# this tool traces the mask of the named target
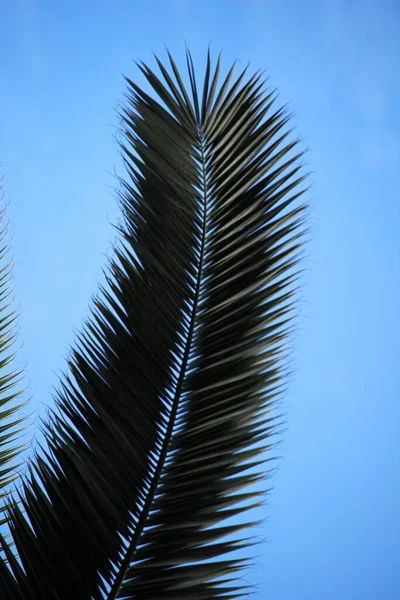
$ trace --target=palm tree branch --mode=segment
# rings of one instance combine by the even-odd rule
[[[241,489],[262,480],[263,473],[250,474],[270,459],[251,460],[271,448],[259,443],[273,436],[279,427],[277,416],[270,416],[277,394],[265,395],[265,388],[275,390],[284,373],[282,364],[288,332],[282,329],[290,319],[293,276],[284,277],[297,266],[296,251],[302,247],[304,206],[286,210],[304,191],[287,198],[287,194],[304,179],[294,180],[299,168],[296,164],[302,153],[283,161],[297,145],[297,141],[290,142],[277,152],[286,138],[287,133],[274,140],[289,120],[281,109],[268,119],[263,119],[272,105],[271,94],[261,103],[253,90],[259,80],[253,78],[239,91],[244,72],[225,98],[220,94],[215,106],[223,115],[210,112],[209,123],[199,124],[200,187],[204,209],[204,218],[195,303],[187,342],[188,360],[202,364],[193,368],[184,362],[174,400],[178,406],[175,431],[170,430],[172,441],[163,448],[164,459],[150,498],[145,507],[140,535],[133,540],[119,577],[107,598],[134,598],[149,594],[166,598],[179,597],[180,591],[192,598],[231,597],[241,593],[241,586],[236,584],[227,591],[220,578],[241,568],[241,559],[214,562],[214,558],[232,552],[234,544],[229,539],[216,545],[210,543],[210,536],[216,539],[234,533],[234,526],[220,529],[219,522],[237,516],[257,505],[257,490],[235,497]],[[220,232],[240,221],[241,225],[230,245],[220,243]],[[196,108],[198,100],[191,61],[188,57],[189,78]],[[251,220],[247,218],[249,207],[255,204],[262,208]],[[221,312],[227,324],[216,323],[215,313]],[[206,69],[205,89],[209,87],[210,68]],[[245,505],[230,509],[225,507],[243,501]],[[225,447],[218,442],[224,430]],[[200,346],[200,340],[210,342],[210,347]],[[225,391],[223,398],[218,398],[221,388]],[[227,335],[228,330],[235,342],[231,343]],[[244,311],[252,306],[250,316]],[[238,444],[237,428],[242,439]]]
[[[296,297],[296,283],[303,240],[305,207],[299,201],[303,192],[298,140],[291,140],[286,107],[275,110],[276,92],[265,91],[261,72],[247,78],[247,66],[233,82],[233,66],[220,84],[220,56],[214,69],[208,52],[204,81],[199,92],[192,56],[187,52],[188,87],[169,53],[169,69],[156,57],[161,77],[143,63],[137,64],[152,91],[147,93],[129,78],[126,105],[121,109],[122,157],[128,174],[120,189],[122,220],[118,227],[120,237],[106,272],[106,283],[93,300],[92,312],[76,342],[55,396],[56,405],[43,425],[45,441],[31,462],[22,487],[6,505],[8,525],[19,556],[17,560],[4,539],[0,540],[8,564],[0,563],[0,578],[6,600],[48,598],[93,600],[121,598],[233,598],[246,596],[248,588],[236,579],[249,559],[236,555],[255,543],[253,539],[236,535],[255,523],[242,516],[261,504],[263,493],[258,488],[273,457],[274,438],[283,423],[275,408],[284,388],[287,349]]]

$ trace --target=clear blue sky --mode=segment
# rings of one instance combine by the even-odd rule
[[[0,155],[14,240],[16,294],[22,305],[19,361],[27,363],[33,405],[41,415],[59,371],[96,287],[118,216],[115,202],[113,169],[121,173],[118,151],[113,137],[117,123],[115,108],[123,93],[122,73],[138,76],[131,59],[152,60],[151,50],[162,55],[164,42],[177,57],[183,57],[185,37],[197,63],[202,63],[209,41],[215,53],[223,47],[225,66],[237,58],[267,71],[273,84],[280,89],[282,102],[290,101],[296,113],[295,124],[310,150],[306,160],[312,173],[311,242],[306,263],[308,269],[293,359],[297,371],[284,402],[289,426],[279,451],[283,458],[267,508],[269,519],[257,533],[265,538],[255,567],[246,574],[249,581],[258,584],[255,600],[392,600],[400,596],[400,399],[399,395],[400,319],[399,303],[400,213],[400,5],[397,0],[321,1],[275,0],[164,1],[0,0]]]

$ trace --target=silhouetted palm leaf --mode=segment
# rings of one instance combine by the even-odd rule
[[[26,403],[20,400],[19,383],[21,372],[12,369],[12,365],[15,355],[13,348],[16,336],[15,331],[16,314],[12,302],[11,269],[11,262],[8,258],[8,252],[9,248],[6,240],[7,228],[5,221],[5,206],[0,211],[0,344],[0,501],[3,501],[12,484],[17,478],[17,469],[21,465],[15,462],[21,452],[25,448],[24,444],[17,445],[17,441],[24,429],[22,425],[26,419],[18,414]],[[0,525],[4,524],[2,505],[0,505]]]
[[[107,285],[95,301],[93,313],[77,343],[56,399],[56,408],[44,426],[45,442],[33,461],[20,493],[7,505],[8,523],[19,556],[17,560],[3,539],[3,547],[10,565],[0,564],[0,581],[3,599],[197,599],[242,597],[246,592],[236,575],[247,561],[229,553],[251,543],[240,531],[248,525],[243,513],[260,502],[260,493],[250,486],[262,478],[277,423],[272,410],[281,391],[298,256],[303,232],[304,206],[299,204],[300,165],[286,126],[289,117],[285,108],[275,108],[275,92],[266,92],[260,74],[247,79],[246,69],[233,81],[233,67],[220,84],[220,60],[213,70],[209,54],[202,89],[197,87],[192,59],[187,53],[188,89],[170,55],[168,67],[158,61],[160,77],[143,64],[138,65],[152,90],[149,95],[128,78],[127,104],[122,111],[123,135],[122,151],[129,176],[121,189],[122,237],[107,271]]]

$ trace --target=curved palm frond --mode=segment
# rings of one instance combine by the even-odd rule
[[[22,463],[18,461],[26,445],[18,442],[25,428],[23,424],[27,418],[17,415],[26,404],[21,398],[21,390],[19,386],[22,372],[12,369],[12,364],[16,354],[13,348],[16,336],[15,331],[15,325],[17,314],[12,302],[11,268],[12,264],[8,259],[9,247],[6,239],[8,227],[5,221],[6,206],[0,208],[0,527],[4,525],[6,521],[3,507],[4,501],[12,485],[18,477],[18,469]]]
[[[260,502],[260,493],[250,486],[262,478],[277,423],[274,408],[281,390],[302,238],[305,206],[298,201],[303,192],[297,140],[291,141],[286,108],[275,108],[276,92],[266,92],[260,73],[248,78],[246,68],[234,81],[232,68],[220,82],[220,58],[213,70],[209,53],[202,88],[197,86],[191,55],[187,53],[188,88],[170,54],[168,67],[157,59],[160,76],[142,63],[138,65],[152,90],[149,94],[127,78],[128,94],[122,117],[124,139],[122,149],[128,176],[121,189],[122,237],[107,271],[107,285],[96,299],[93,313],[77,343],[56,399],[57,407],[44,427],[46,444],[35,457],[21,493],[8,506],[8,524],[20,558],[16,559],[3,539],[10,566],[0,565],[0,580],[5,598],[42,599],[201,599],[242,597],[246,592],[236,575],[247,562],[230,553],[251,543],[239,532],[250,524],[242,514]]]
[[[15,464],[15,460],[25,448],[25,444],[16,445],[19,435],[25,430],[21,426],[26,419],[17,415],[26,404],[20,400],[21,393],[19,387],[21,371],[10,369],[16,353],[12,350],[16,337],[14,328],[17,315],[12,305],[11,262],[7,260],[9,249],[6,239],[8,226],[4,222],[6,209],[3,207],[0,211],[0,316],[0,444],[0,502],[4,499],[6,492],[17,477],[18,464]]]

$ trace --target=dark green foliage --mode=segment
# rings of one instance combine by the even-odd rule
[[[160,77],[142,63],[139,67],[153,90],[151,97],[129,79],[126,105],[121,114],[123,133],[122,149],[128,175],[121,188],[121,239],[107,271],[107,287],[101,290],[90,318],[78,340],[56,399],[56,407],[44,425],[45,443],[33,459],[20,491],[6,504],[7,523],[19,557],[4,538],[2,544],[7,560],[0,564],[1,599],[7,600],[132,598],[205,600],[243,597],[248,591],[237,577],[246,561],[231,553],[252,543],[243,531],[250,523],[244,513],[261,502],[260,493],[251,485],[263,478],[277,424],[273,408],[280,397],[305,209],[298,200],[303,192],[296,141],[291,141],[286,109],[275,107],[276,93],[266,91],[260,74],[248,78],[245,70],[234,80],[233,69],[220,81],[220,60],[213,70],[209,54],[202,86],[197,87],[191,55],[187,53],[188,89],[170,55],[167,67],[159,61]]]

